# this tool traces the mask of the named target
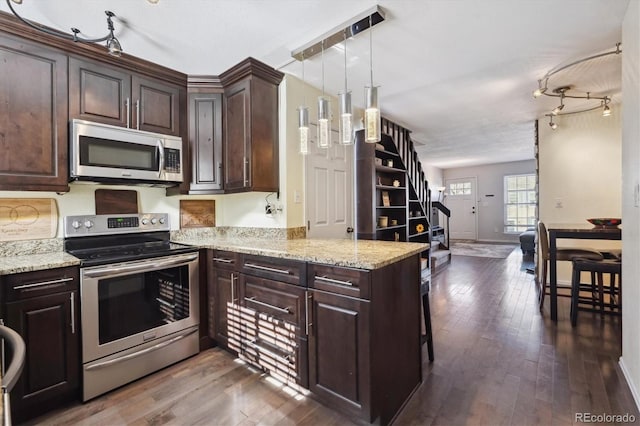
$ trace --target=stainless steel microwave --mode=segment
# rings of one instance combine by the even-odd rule
[[[70,122],[70,180],[102,182],[106,183],[143,184],[157,186],[170,186],[183,182],[183,170],[182,139],[178,137],[75,119]]]

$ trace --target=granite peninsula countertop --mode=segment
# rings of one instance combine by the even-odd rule
[[[57,268],[79,265],[81,260],[63,251],[54,252],[0,257],[0,275],[6,275],[18,273]]]
[[[280,240],[257,238],[229,238],[190,237],[172,239],[174,242],[206,248],[232,251],[241,253],[267,256],[364,269],[377,269],[396,262],[426,250],[430,245],[426,243],[414,243],[362,240],[357,241],[338,239],[294,239]]]

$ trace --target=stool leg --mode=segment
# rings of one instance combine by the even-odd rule
[[[577,324],[578,302],[579,295],[580,285],[580,270],[575,267],[574,266],[572,274],[571,300],[570,316],[571,320],[571,324],[574,328]]]
[[[604,312],[605,314],[604,305],[604,290],[603,273],[598,271],[597,275],[598,281],[597,280],[598,290],[599,303],[600,313],[601,317],[604,318]]]
[[[543,309],[546,290],[547,274],[547,268],[548,262],[547,260],[543,260],[542,268],[542,272],[539,278],[539,304],[539,308],[541,312]]]
[[[423,310],[425,323],[426,335],[426,339],[428,354],[429,361],[432,362],[434,361],[434,351],[433,344],[432,329],[430,309],[429,295],[428,293],[422,296],[423,304]]]

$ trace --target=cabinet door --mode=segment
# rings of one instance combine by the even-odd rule
[[[131,121],[131,74],[122,70],[111,68],[99,63],[70,57],[69,64],[69,105],[70,117],[124,127],[130,127]]]
[[[12,407],[16,414],[16,418],[33,417],[33,411],[47,406],[51,408],[61,401],[79,397],[79,374],[80,366],[78,312],[78,293],[74,291],[30,298],[6,304],[7,325],[17,331],[25,341],[26,349],[25,365],[21,377],[11,393]]]
[[[371,421],[370,358],[369,325],[369,302],[315,290],[312,291],[311,312],[308,341],[309,345],[309,389],[329,404],[336,405],[357,416]]]
[[[246,79],[234,84],[225,90],[225,110],[224,119],[225,125],[224,148],[224,187],[226,192],[241,191],[251,186],[249,155],[251,151],[251,125],[250,116],[251,112],[250,89],[250,80]]]
[[[132,97],[133,101],[132,108],[132,127],[142,130],[159,133],[180,136],[180,119],[179,115],[180,93],[180,88],[169,84],[135,75],[132,76]]]
[[[0,36],[0,124],[0,190],[15,190],[68,191],[68,144],[67,57],[61,52],[32,43],[7,37]]]
[[[192,177],[189,192],[204,192],[220,190],[223,188],[222,179],[223,164],[222,159],[222,94],[213,94],[193,93],[188,96],[189,108],[189,139],[192,162]]]
[[[237,352],[239,351],[238,343],[239,339],[239,313],[237,307],[238,295],[238,273],[227,269],[218,269],[214,267],[209,282],[209,308],[213,313],[209,326],[210,328],[210,337],[222,346]]]

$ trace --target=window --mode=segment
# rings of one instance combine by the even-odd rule
[[[536,178],[535,174],[525,174],[521,175],[509,175],[504,177],[505,209],[504,233],[520,233],[531,227],[535,228],[537,215],[537,201]]]
[[[457,182],[455,183],[450,183],[449,186],[449,195],[470,195],[471,193],[471,182]]]

